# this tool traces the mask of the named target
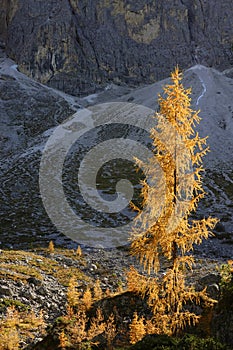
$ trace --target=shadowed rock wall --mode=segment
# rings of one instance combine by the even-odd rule
[[[131,84],[148,83],[167,77],[176,64],[186,68],[196,63],[213,66],[221,70],[228,68],[233,64],[233,29],[232,25],[233,11],[232,0],[174,0],[170,1],[158,0],[92,0],[0,0],[0,36],[5,43],[7,52],[19,65],[20,70],[39,81],[72,94],[91,93],[110,82]]]

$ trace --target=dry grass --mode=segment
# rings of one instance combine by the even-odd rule
[[[33,252],[25,251],[13,251],[15,250],[3,251],[0,255],[0,277],[4,278],[8,278],[14,280],[19,280],[26,282],[27,278],[34,277],[43,280],[45,274],[47,275],[51,275],[57,279],[62,285],[67,286],[71,277],[74,276],[77,280],[88,281],[90,280],[79,268],[71,266],[67,266],[55,260],[56,255],[57,255],[72,259],[79,262],[82,267],[85,263],[85,260],[76,254],[73,250],[59,249],[55,248],[52,256],[50,256],[47,249],[41,249],[37,254]]]

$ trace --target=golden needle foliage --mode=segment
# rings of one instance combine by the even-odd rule
[[[65,334],[64,330],[63,329],[59,335],[59,347],[63,349],[67,347],[69,344],[69,342],[67,336]]]
[[[83,296],[82,301],[84,306],[86,310],[89,310],[91,308],[93,301],[92,295],[91,291],[89,287],[87,287],[87,288],[83,294]]]
[[[96,300],[100,300],[102,297],[103,293],[101,288],[100,281],[98,278],[95,282],[93,290],[94,294],[94,299]]]
[[[82,255],[82,251],[80,245],[79,245],[76,251],[77,256],[81,257]]]
[[[48,250],[50,254],[54,253],[54,249],[55,250],[53,241],[50,241],[48,246]]]
[[[149,275],[151,270],[157,274],[161,267],[161,256],[165,257],[169,264],[163,278],[159,277],[147,280],[131,269],[128,276],[129,288],[147,296],[149,304],[152,308],[154,316],[149,328],[154,327],[156,333],[162,333],[173,334],[191,322],[196,323],[199,317],[183,308],[188,301],[199,303],[203,299],[209,303],[214,302],[206,297],[205,291],[197,293],[191,287],[187,287],[185,283],[185,275],[186,269],[192,269],[193,258],[185,254],[193,249],[193,244],[199,244],[208,237],[218,220],[210,217],[200,220],[190,220],[190,214],[196,210],[198,202],[205,194],[202,184],[202,158],[208,151],[206,144],[206,138],[200,138],[194,127],[200,121],[199,112],[191,109],[190,89],[185,89],[181,83],[182,75],[177,67],[171,75],[171,83],[164,87],[164,97],[160,95],[159,100],[160,112],[155,115],[156,127],[151,129],[151,136],[154,148],[154,156],[145,164],[138,160],[138,165],[144,169],[146,178],[143,182],[143,188],[142,192],[144,205],[144,210],[140,212],[132,236],[131,253],[138,257]]]
[[[68,287],[67,290],[67,297],[68,305],[71,307],[73,307],[79,304],[80,302],[80,294],[77,290],[78,284],[75,276],[72,276],[69,281]]]
[[[107,341],[107,348],[108,350],[112,350],[113,348],[112,344],[115,337],[116,337],[117,333],[116,325],[115,323],[115,319],[113,314],[111,314],[108,319],[106,323],[105,332],[105,337]]]
[[[67,291],[67,314],[61,318],[64,327],[59,334],[59,348],[65,348],[71,346],[76,348],[78,350],[90,348],[91,345],[98,344],[92,340],[100,334],[106,339],[107,345],[107,349],[112,350],[112,343],[117,333],[114,315],[112,314],[105,320],[102,312],[99,307],[96,309],[95,316],[90,317],[87,315],[89,310],[92,306],[93,302],[101,299],[103,292],[100,285],[100,281],[96,280],[94,287],[92,292],[88,285],[83,294],[77,291],[77,282],[75,276],[70,279]]]
[[[144,322],[144,317],[139,318],[136,312],[135,311],[132,322],[130,325],[130,329],[129,333],[130,343],[133,344],[134,344],[141,340],[145,335],[146,334]]]
[[[15,350],[19,349],[20,341],[26,341],[35,337],[38,331],[42,333],[46,326],[42,314],[36,316],[33,311],[29,312],[20,312],[16,310],[14,306],[12,306],[7,308],[6,315],[0,319],[0,350]]]

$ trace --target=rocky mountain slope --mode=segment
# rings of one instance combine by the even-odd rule
[[[75,95],[94,92],[109,82],[133,84],[148,83],[163,79],[168,76],[175,64],[179,64],[183,70],[195,64],[201,64],[222,70],[230,67],[233,62],[233,32],[232,25],[233,9],[231,0],[219,1],[215,0],[179,0],[165,1],[97,0],[93,1],[79,0],[42,1],[20,0],[0,0],[0,36],[10,57],[16,61],[20,70],[36,80]]]
[[[68,245],[72,243],[69,238],[61,235],[53,225],[47,215],[42,202],[39,186],[39,167],[44,146],[56,126],[77,111],[81,111],[80,106],[83,105],[90,109],[95,105],[108,101],[125,102],[126,112],[134,106],[139,105],[157,110],[157,94],[162,91],[162,87],[168,80],[163,81],[137,89],[122,88],[112,85],[100,93],[82,98],[70,96],[37,83],[18,71],[14,61],[8,59],[2,51],[0,64],[1,152],[0,184],[1,200],[0,212],[1,224],[1,237],[2,247],[28,247],[28,245],[47,244],[48,240],[52,239],[58,244]],[[192,98],[194,108],[200,108],[202,120],[197,129],[202,136],[209,136],[208,142],[211,151],[205,159],[204,165],[207,170],[205,177],[205,184],[208,194],[201,204],[198,215],[215,215],[222,221],[219,227],[219,236],[229,242],[232,242],[233,223],[232,211],[233,205],[233,141],[233,120],[232,116],[233,106],[233,81],[222,73],[207,67],[197,65],[184,72],[184,85],[193,87]],[[214,257],[218,255],[231,257],[232,246],[217,244],[207,243],[203,249],[207,252],[212,250]],[[76,166],[79,161],[70,154],[65,167],[69,170],[68,175],[75,178],[77,171]],[[101,142],[94,130],[89,136],[87,143],[84,138],[80,150],[80,154],[87,151],[92,143],[91,136],[96,141]],[[76,123],[84,122],[83,116],[76,113]],[[84,217],[88,213],[81,202],[79,210],[83,210]],[[119,166],[120,176],[125,164]],[[105,178],[103,178],[102,188],[106,188]],[[108,216],[103,216],[100,220],[106,221]],[[114,150],[114,143],[107,151]],[[77,232],[82,229],[80,225],[76,227]],[[93,221],[96,214],[90,214]],[[114,139],[114,131],[109,131]],[[70,192],[71,200],[75,192]],[[110,219],[109,223],[120,218]],[[126,130],[125,139],[129,136]],[[107,173],[113,171],[106,168]],[[130,180],[131,173],[127,173]],[[87,235],[93,233],[88,231]]]
[[[75,100],[72,105],[57,93],[53,91],[49,88],[34,81],[18,71],[15,62],[7,58],[4,52],[1,49],[0,56],[0,108],[1,148],[0,152],[1,192],[1,232],[7,235],[9,226],[4,224],[7,222],[12,224],[11,215],[19,210],[18,215],[18,219],[25,221],[23,212],[30,206],[28,201],[30,197],[30,191],[35,192],[36,178],[32,181],[35,162],[29,160],[30,156],[30,150],[27,156],[27,162],[22,158],[22,154],[27,150],[34,141],[50,128],[55,126],[74,113],[75,109]],[[21,207],[20,203],[23,196],[27,200]],[[38,150],[34,149],[33,159],[35,160]],[[10,179],[9,186],[6,184]]]

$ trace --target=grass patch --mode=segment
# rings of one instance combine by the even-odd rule
[[[71,251],[63,249],[58,249],[56,248],[53,254],[49,254],[47,249],[40,250],[41,254],[37,254],[33,252],[19,250],[19,251],[10,250],[4,251],[0,254],[0,277],[13,279],[14,280],[20,280],[24,282],[30,277],[34,277],[40,280],[44,280],[44,274],[52,276],[58,280],[62,285],[67,286],[70,279],[73,275],[78,280],[86,281],[90,281],[90,278],[85,275],[79,268],[72,266],[65,266],[61,263],[55,260],[56,255],[63,256],[67,258],[71,258],[76,261],[80,261],[80,265],[84,266],[85,260],[75,255],[74,251]],[[42,254],[46,254],[48,256],[40,255]]]
[[[21,311],[27,311],[31,308],[29,306],[25,304],[20,301],[6,298],[5,298],[0,301],[0,310],[2,309],[6,309],[6,308],[14,306],[16,310]]]
[[[30,266],[24,265],[17,265],[13,264],[1,263],[0,265],[1,273],[3,276],[5,273],[16,277],[22,277],[22,279],[26,279],[25,280],[30,277],[34,277],[40,280],[43,280],[43,277],[37,270]]]

